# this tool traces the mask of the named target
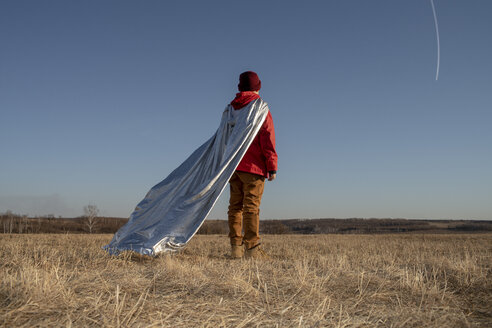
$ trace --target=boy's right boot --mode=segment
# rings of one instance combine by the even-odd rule
[[[259,244],[247,250],[246,249],[245,258],[250,259],[259,259],[266,260],[271,258],[266,254],[266,253],[260,246]]]

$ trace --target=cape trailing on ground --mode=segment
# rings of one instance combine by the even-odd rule
[[[163,181],[153,187],[138,205],[126,224],[116,232],[111,242],[103,248],[111,254],[117,254],[124,250],[132,250],[147,255],[155,255],[161,252],[178,250],[186,245],[198,230],[204,221],[227,184],[229,180],[260,129],[269,111],[267,103],[260,98],[233,114],[234,108],[229,104],[223,113],[219,128],[213,136],[201,146]]]

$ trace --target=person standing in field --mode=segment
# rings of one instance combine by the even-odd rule
[[[228,212],[229,236],[231,244],[231,258],[240,258],[244,256],[248,258],[260,258],[266,256],[260,246],[259,225],[259,209],[264,188],[265,178],[272,182],[276,177],[277,169],[277,154],[275,148],[275,135],[272,117],[269,111],[267,116],[261,128],[236,169],[230,180],[230,198]],[[255,72],[248,71],[240,74],[238,87],[239,91],[231,104],[234,109],[238,111],[260,97],[259,92],[261,85],[261,81]]]

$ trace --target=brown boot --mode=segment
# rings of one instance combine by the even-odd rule
[[[242,258],[244,254],[244,248],[242,245],[238,246],[239,245],[231,245],[231,258],[238,259],[238,258]]]
[[[245,258],[252,259],[264,259],[262,260],[270,259],[270,258],[262,248],[261,248],[259,244],[245,251]]]

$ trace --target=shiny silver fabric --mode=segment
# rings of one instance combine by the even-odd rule
[[[219,127],[214,136],[193,152],[191,156],[187,159],[165,179],[150,190],[131,215],[129,220],[114,236],[111,242],[103,248],[111,254],[117,254],[124,250],[132,250],[147,255],[153,256],[161,252],[178,250],[185,246],[198,230],[213,207],[262,125],[268,113],[268,105],[262,99],[258,99],[236,112],[231,105],[227,106],[223,114]]]

